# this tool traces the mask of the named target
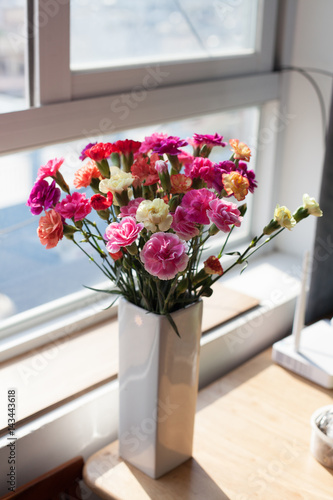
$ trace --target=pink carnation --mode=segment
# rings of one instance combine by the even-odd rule
[[[143,200],[144,202],[144,198],[140,197],[129,201],[128,205],[124,206],[121,207],[119,217],[121,218],[130,216],[136,219],[136,215],[137,209],[139,205]]]
[[[162,280],[169,280],[174,278],[178,272],[181,272],[185,270],[187,266],[189,258],[186,253],[187,247],[185,242],[181,241],[177,235],[170,233],[159,232],[152,235],[150,239],[145,244],[140,254],[141,261],[142,261],[147,272],[154,276],[155,276]]]
[[[133,242],[134,243],[140,232],[144,227],[143,223],[138,223],[131,217],[126,217],[120,222],[115,222],[108,225],[105,232],[104,238],[107,242],[106,243],[106,247],[109,252],[113,254],[119,252],[122,247],[130,246]]]
[[[89,199],[86,199],[86,194],[84,193],[74,192],[72,195],[68,194],[61,202],[56,205],[55,209],[60,215],[66,219],[74,218],[74,221],[82,220],[91,212],[92,208],[90,204]]]
[[[187,212],[182,206],[178,206],[173,216],[173,221],[171,227],[181,239],[183,239],[187,241],[199,234],[199,230],[194,223],[189,221],[187,218]]]
[[[195,157],[192,164],[191,168],[185,168],[185,173],[189,171],[188,175],[193,179],[196,178],[200,178],[207,183],[208,187],[212,187],[212,185],[214,178],[214,165],[209,159],[201,157]]]
[[[187,212],[187,217],[189,221],[199,224],[204,224],[208,225],[210,222],[206,212],[210,206],[210,202],[216,198],[215,194],[205,188],[195,190],[191,190],[185,194],[182,200],[181,205]]]
[[[236,204],[229,202],[224,201],[220,199],[214,199],[209,204],[209,209],[207,213],[212,222],[217,226],[217,228],[223,232],[230,232],[230,226],[234,225],[239,228],[243,219],[240,215],[240,211],[238,209]]]
[[[64,161],[64,157],[59,159],[55,158],[50,160],[46,163],[46,165],[40,167],[38,171],[37,177],[36,181],[41,180],[47,177],[54,177]]]

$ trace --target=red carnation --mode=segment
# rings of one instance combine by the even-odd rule
[[[100,194],[96,194],[91,197],[90,199],[90,203],[93,209],[98,210],[96,211],[106,210],[112,205],[113,199],[113,194],[110,192],[108,192],[106,197]]]
[[[85,155],[93,160],[97,162],[99,162],[106,158],[110,157],[111,154],[115,152],[119,152],[118,148],[113,144],[111,143],[97,143],[89,149],[85,151]]]
[[[118,151],[119,152],[125,155],[127,155],[131,153],[134,153],[138,151],[141,145],[141,143],[142,142],[125,139],[127,140],[119,140],[114,143],[116,144],[114,144]]]

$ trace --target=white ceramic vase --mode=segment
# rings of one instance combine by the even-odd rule
[[[182,463],[192,456],[192,450],[194,423],[198,385],[199,360],[202,314],[202,301],[193,304],[172,314],[180,334],[179,338],[166,317],[151,313],[126,301],[122,298],[119,305],[118,315],[119,323],[119,455],[125,460],[153,478],[157,478],[168,472]]]

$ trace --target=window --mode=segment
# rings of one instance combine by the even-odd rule
[[[80,152],[87,143],[94,140],[114,140],[125,136],[137,139],[156,129],[170,130],[173,135],[190,136],[194,130],[217,131],[229,138],[234,135],[248,137],[254,148],[262,109],[271,100],[277,98],[277,78],[270,73],[233,78],[235,74],[246,71],[249,63],[255,72],[270,70],[272,65],[273,35],[263,29],[263,19],[274,21],[276,2],[220,1],[208,2],[203,10],[201,5],[183,0],[162,3],[148,0],[133,9],[131,2],[103,1],[94,2],[53,0],[25,3],[21,1],[6,3],[2,6],[4,19],[14,9],[28,23],[29,47],[33,46],[33,57],[26,58],[25,66],[30,72],[26,82],[26,95],[33,86],[35,106],[25,110],[1,114],[3,141],[0,147],[6,155],[1,158],[0,175],[3,192],[1,198],[1,254],[4,272],[1,277],[1,286],[3,317],[34,311],[42,318],[40,306],[50,302],[50,312],[59,298],[82,290],[82,285],[95,286],[103,277],[67,242],[50,252],[41,247],[35,233],[36,219],[31,217],[25,203],[35,178],[38,167],[52,157],[65,156],[68,170],[72,172]],[[148,36],[140,38],[141,47],[133,43],[133,24]],[[19,180],[15,194],[6,188],[14,170]],[[118,51],[114,50],[115,42],[122,36]],[[152,52],[151,35],[157,40]],[[175,51],[174,41],[184,49]],[[203,29],[203,18],[210,20]],[[131,12],[136,14],[137,19],[135,24]],[[105,39],[112,35],[109,45]],[[147,17],[152,25],[145,25]],[[118,31],[121,23],[123,34]],[[85,29],[89,21],[90,29]],[[228,44],[222,42],[227,37]]]
[[[27,63],[26,59],[27,43],[24,33],[24,26],[26,15],[26,6],[24,0],[17,0],[13,1],[5,0],[0,4],[0,113],[15,111],[27,107],[28,98],[26,90],[25,80],[27,76]]]

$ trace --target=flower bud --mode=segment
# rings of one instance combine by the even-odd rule
[[[101,161],[96,162],[98,168],[101,174],[104,178],[110,178],[110,171],[108,162],[106,159],[102,159]]]
[[[70,225],[64,224],[63,229],[63,233],[66,238],[72,240],[74,239],[74,234],[79,231],[76,227]]]
[[[213,223],[213,225],[212,223],[209,229],[209,235],[212,236],[216,235],[219,231],[218,227]]]
[[[272,219],[269,224],[265,226],[263,230],[263,234],[267,235],[271,235],[273,232],[277,231],[280,227],[277,221],[273,219]]]

